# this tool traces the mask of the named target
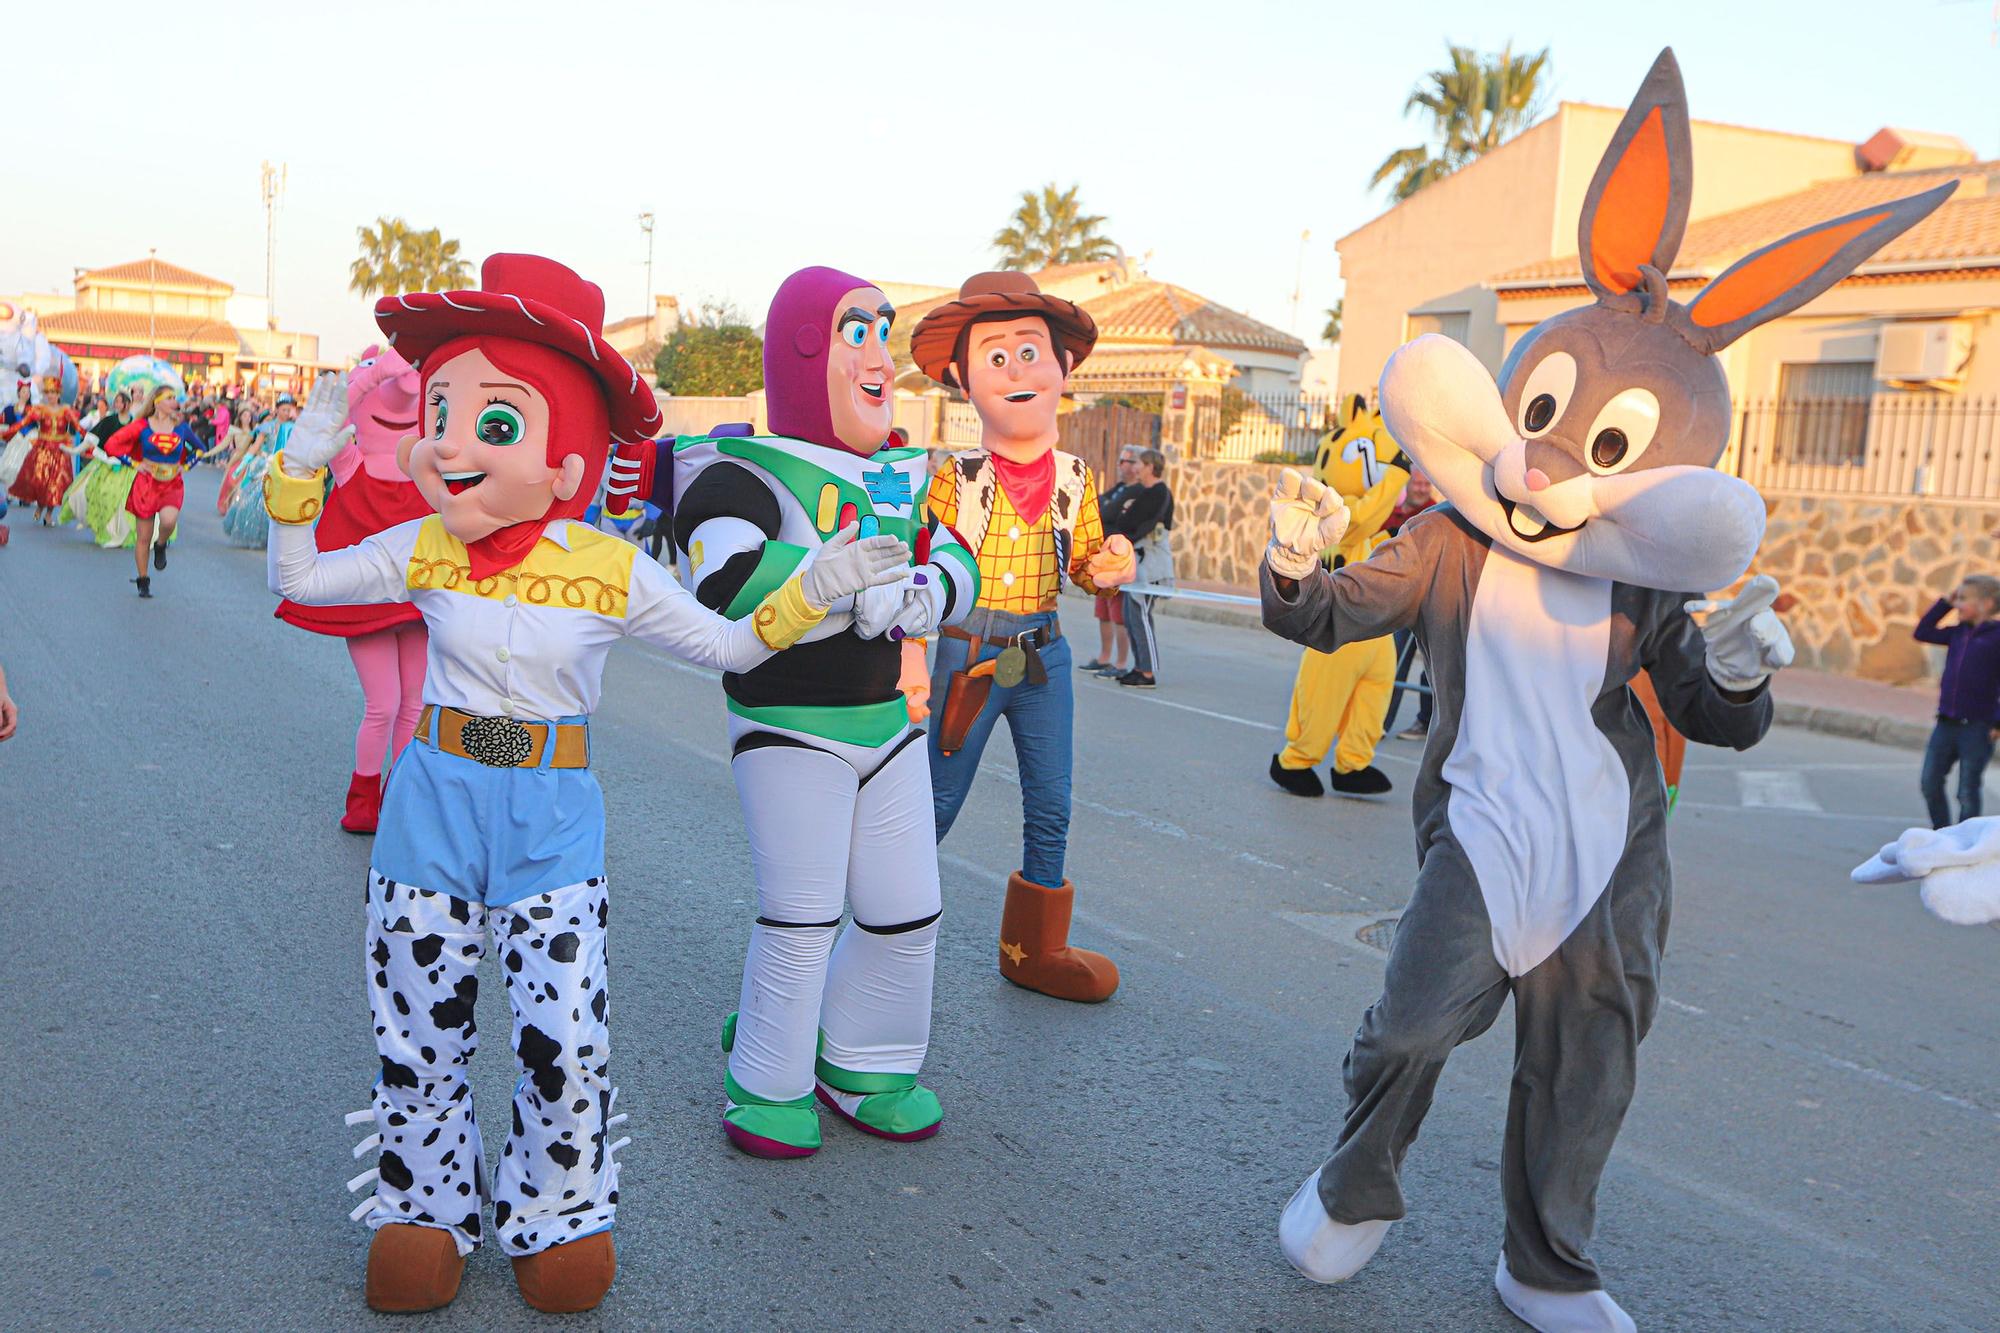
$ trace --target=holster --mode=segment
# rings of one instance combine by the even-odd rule
[[[955,670],[951,673],[947,696],[943,707],[937,718],[937,733],[941,754],[948,756],[962,748],[970,730],[986,704],[995,678],[990,674],[975,676],[964,670]]]

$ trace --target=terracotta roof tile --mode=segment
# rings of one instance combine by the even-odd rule
[[[1782,197],[1689,224],[1673,273],[1712,276],[1745,254],[1802,228],[1877,204],[1921,192],[1956,177],[1961,183],[1957,193],[1929,217],[1890,242],[1859,270],[1862,274],[1887,266],[2000,255],[2000,161],[1904,172],[1874,173],[1828,182]],[[1575,254],[1522,266],[1488,279],[1492,285],[1572,285],[1581,282],[1580,261]]]
[[[165,261],[141,259],[105,268],[87,271],[83,276],[84,280],[97,279],[113,282],[145,282],[150,277],[159,284],[234,290],[233,285]]]
[[[1305,344],[1290,334],[1215,303],[1182,287],[1144,278],[1110,292],[1079,302],[1099,324],[1101,343],[1155,342],[1305,355]]]
[[[150,333],[157,346],[199,347],[203,350],[238,350],[241,344],[235,327],[225,322],[182,315],[160,314],[150,322],[146,312],[115,310],[82,309],[41,317],[41,333],[56,341],[102,341],[144,348]]]

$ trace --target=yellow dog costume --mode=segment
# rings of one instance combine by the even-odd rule
[[[1319,797],[1325,790],[1314,770],[1339,738],[1330,780],[1336,794],[1355,796],[1378,795],[1392,790],[1388,777],[1372,765],[1394,683],[1395,655],[1391,637],[1347,644],[1331,655],[1308,649],[1303,655],[1290,704],[1285,748],[1271,760],[1270,778],[1293,795]],[[1345,536],[1325,557],[1332,569],[1367,558],[1387,538],[1382,529],[1409,480],[1412,464],[1387,431],[1379,412],[1370,411],[1357,393],[1337,406],[1334,427],[1320,438],[1314,475],[1340,494],[1352,515]]]

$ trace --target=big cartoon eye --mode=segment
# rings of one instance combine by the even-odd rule
[[[1659,401],[1650,390],[1634,387],[1620,392],[1599,412],[1590,429],[1586,446],[1588,463],[1594,473],[1608,475],[1624,470],[1641,456],[1656,433],[1659,417]]]
[[[357,371],[368,368],[375,363],[376,358],[372,357],[368,357],[357,362],[355,369]]]
[[[498,446],[513,445],[525,435],[525,420],[518,409],[504,402],[497,402],[488,405],[481,413],[475,425],[475,436],[485,443]]]
[[[868,325],[858,320],[849,320],[840,327],[840,336],[849,345],[855,348],[864,346],[869,330]]]
[[[446,401],[442,396],[432,396],[431,403],[434,413],[432,435],[434,439],[442,439],[445,432],[448,408]]]
[[[1520,411],[1518,426],[1524,438],[1535,438],[1548,432],[1561,417],[1573,394],[1577,376],[1577,364],[1568,353],[1557,351],[1547,356],[1530,371],[1519,395]]]
[[[986,355],[989,366],[995,369],[1002,369],[1008,364],[1008,355],[1004,348],[995,348]]]
[[[1023,365],[1032,364],[1039,359],[1039,349],[1030,343],[1019,348],[1016,355]]]
[[[878,341],[886,345],[889,341],[891,329],[891,322],[889,318],[885,317],[876,320],[875,330]]]

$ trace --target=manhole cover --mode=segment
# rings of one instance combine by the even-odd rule
[[[1391,917],[1364,925],[1356,931],[1356,937],[1362,944],[1385,953],[1389,952],[1399,918]]]

